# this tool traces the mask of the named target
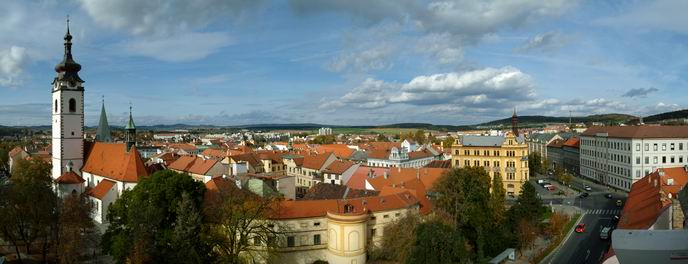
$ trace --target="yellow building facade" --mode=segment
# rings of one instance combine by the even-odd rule
[[[507,195],[512,196],[518,196],[522,186],[529,178],[528,159],[528,146],[525,140],[522,136],[517,136],[512,132],[507,132],[504,136],[463,135],[458,138],[452,148],[452,167],[482,167],[487,171],[491,178],[497,176],[501,177]]]

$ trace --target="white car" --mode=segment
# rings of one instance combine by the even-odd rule
[[[592,191],[592,188],[591,187],[586,185],[585,187],[584,185],[584,189],[587,191]]]

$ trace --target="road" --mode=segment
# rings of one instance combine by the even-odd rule
[[[586,227],[585,233],[572,233],[559,249],[551,255],[549,260],[543,261],[546,263],[599,263],[606,252],[611,242],[610,240],[603,240],[599,237],[602,226],[610,226],[615,227],[616,223],[612,221],[612,217],[621,213],[621,207],[616,206],[616,200],[619,199],[625,202],[626,194],[620,191],[616,192],[614,190],[608,191],[607,187],[593,183],[583,179],[575,178],[571,185],[581,189],[586,185],[590,186],[592,190],[587,198],[579,198],[575,192],[565,187],[563,189],[571,194],[564,196],[559,196],[555,194],[558,191],[548,191],[537,184],[536,187],[543,198],[543,202],[547,204],[566,204],[580,207],[585,213],[581,221]],[[608,193],[612,193],[612,200],[604,196]]]

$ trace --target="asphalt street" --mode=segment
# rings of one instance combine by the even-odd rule
[[[573,233],[564,241],[562,246],[551,255],[544,263],[599,263],[606,252],[611,243],[611,240],[601,240],[600,233],[602,227],[607,226],[616,227],[616,223],[612,219],[613,216],[620,215],[622,207],[616,206],[616,200],[619,199],[625,202],[626,197],[626,193],[619,191],[610,190],[605,186],[592,183],[583,179],[575,178],[571,185],[576,187],[582,190],[584,185],[588,185],[592,188],[587,198],[580,198],[577,192],[557,184],[557,190],[553,191],[548,191],[539,185],[535,184],[536,177],[533,181],[545,204],[562,204],[580,207],[585,213],[580,222],[586,224],[585,232],[581,233]],[[568,194],[564,196],[557,194],[561,188]],[[611,200],[604,195],[608,193],[612,194]]]

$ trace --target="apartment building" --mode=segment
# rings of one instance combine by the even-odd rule
[[[580,175],[622,190],[629,191],[633,183],[650,173],[655,171],[659,168],[682,166],[688,164],[688,126],[595,126],[587,129],[580,137]]]
[[[508,132],[503,136],[489,136],[467,135],[460,136],[452,148],[452,163],[453,167],[484,167],[491,177],[501,177],[508,196],[516,196],[519,194],[522,184],[527,181],[529,177],[528,160],[528,146],[523,136],[517,136],[512,132]]]

